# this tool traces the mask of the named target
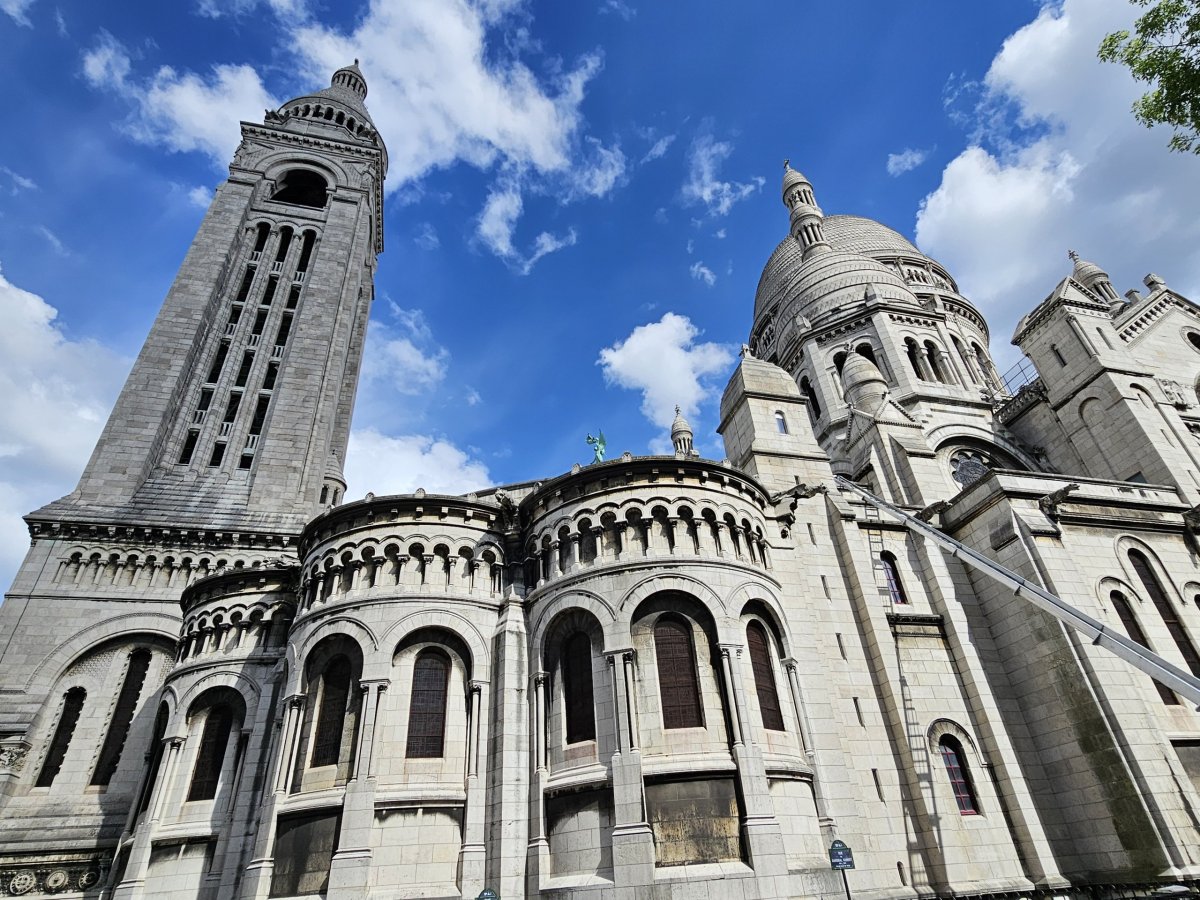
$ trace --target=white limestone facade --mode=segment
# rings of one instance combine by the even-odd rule
[[[366,81],[349,65],[325,88],[243,126],[243,139],[76,491],[27,517],[33,544],[0,614],[0,895],[90,898],[463,898],[629,900],[840,898],[828,848],[839,839],[855,853],[848,883],[859,898],[1125,896],[1200,879],[1200,718],[1180,698],[838,488],[835,474],[854,480],[1200,676],[1200,308],[1153,276],[1123,300],[1099,266],[1083,261],[1020,323],[1015,340],[1037,369],[1015,393],[991,363],[988,326],[945,269],[887,226],[854,216],[823,216],[810,181],[786,166],[782,194],[790,224],[758,284],[751,335],[720,403],[727,461],[700,459],[682,415],[672,424],[673,456],[622,457],[460,497],[417,493],[347,502],[341,471],[382,235],[381,192],[387,152],[365,109]]]

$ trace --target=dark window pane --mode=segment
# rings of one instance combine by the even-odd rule
[[[350,692],[351,666],[349,659],[339,655],[328,664],[322,676],[322,687],[320,707],[318,712],[311,763],[312,767],[338,764],[341,756],[342,740]]]
[[[576,632],[564,642],[562,652],[562,671],[566,726],[566,739],[568,744],[595,739],[595,724],[592,667],[592,650],[590,637],[584,632]]]
[[[424,650],[418,656],[414,665],[406,751],[406,756],[413,758],[441,758],[444,754],[444,732],[450,664],[449,660],[442,652],[435,650]]]
[[[86,690],[77,687],[67,691],[61,715],[53,736],[50,748],[36,782],[35,787],[50,787],[59,772],[64,761],[86,697]]]
[[[1148,649],[1152,649],[1126,598],[1119,592],[1114,591],[1109,597],[1129,638],[1136,643]],[[1167,705],[1178,705],[1179,701],[1176,695],[1168,688],[1156,680],[1152,680],[1162,700]]]
[[[951,737],[943,736],[939,742],[943,763],[946,769],[959,810],[961,815],[974,815],[979,813],[977,802],[961,746]]]
[[[1164,592],[1149,562],[1144,555],[1137,551],[1131,551],[1129,555],[1132,564],[1147,593],[1157,609],[1168,631],[1193,675],[1200,677],[1200,657],[1169,599]]]
[[[152,657],[150,650],[137,650],[130,655],[128,667],[91,782],[92,785],[108,785],[117,767],[123,750]]]
[[[895,558],[891,553],[883,552],[880,556],[881,565],[883,569],[890,597],[894,604],[907,604],[908,600],[900,578]]]
[[[210,708],[206,717],[190,787],[186,801],[212,800],[216,794],[233,721],[232,709],[224,703]]]
[[[764,728],[779,731],[785,731],[780,702],[771,662],[768,639],[764,626],[758,622],[751,622],[747,628],[747,641],[754,681]]]
[[[657,621],[654,628],[654,637],[664,728],[704,727],[696,665],[695,651],[690,626],[680,619],[664,616]]]

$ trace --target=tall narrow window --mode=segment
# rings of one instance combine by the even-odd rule
[[[672,616],[661,616],[654,625],[654,640],[664,729],[704,727],[694,645],[690,625],[683,620]]]
[[[279,367],[277,362],[270,362],[268,366],[262,386],[262,390],[273,390],[276,382]]]
[[[946,373],[943,372],[939,357],[939,351],[936,345],[931,341],[926,341],[924,345],[926,353],[926,359],[934,377],[938,382],[945,383],[949,383]]]
[[[257,313],[252,329],[252,335],[261,335],[264,329],[267,317],[267,311],[260,309]]]
[[[150,650],[138,649],[130,655],[127,669],[108,728],[98,761],[90,783],[95,786],[105,786],[109,784],[119,762],[152,658]]]
[[[573,634],[563,643],[561,664],[566,727],[566,743],[571,744],[595,739],[595,724],[592,667],[592,648],[589,636],[581,631]]]
[[[218,380],[226,359],[229,349],[229,345],[228,341],[221,341],[206,379],[206,383],[214,383]]]
[[[86,691],[79,686],[67,691],[64,698],[63,708],[46,757],[35,784],[36,787],[50,787],[61,769],[86,698]]]
[[[261,301],[261,306],[269,306],[272,302],[278,286],[279,277],[272,275],[269,279]]]
[[[297,268],[298,272],[304,272],[308,269],[315,241],[316,235],[314,231],[308,230],[303,233],[303,240],[301,253]]]
[[[1124,595],[1116,590],[1110,594],[1110,600],[1129,638],[1136,643],[1148,649],[1153,649],[1149,643],[1133,611]],[[1167,705],[1179,705],[1178,697],[1168,688],[1156,680],[1152,680],[1163,703]]]
[[[294,309],[298,306],[301,290],[300,285],[293,285],[290,289],[286,304],[286,309]]]
[[[909,602],[901,581],[895,556],[889,552],[885,551],[880,553],[880,563],[884,573],[887,587],[891,601],[895,604],[905,604]]]
[[[406,749],[406,756],[410,758],[441,758],[444,754],[444,740],[446,709],[450,669],[450,660],[441,650],[427,649],[419,653],[414,663]]]
[[[351,684],[351,662],[346,656],[338,656],[329,662],[321,677],[321,696],[314,735],[310,767],[337,765],[341,758],[342,740]]]
[[[280,239],[275,260],[277,262],[282,262],[285,258],[291,242],[294,233],[292,228],[286,226],[281,229],[280,235]]]
[[[187,802],[212,800],[216,795],[233,722],[233,712],[227,704],[222,703],[210,707],[207,712],[187,797]]]
[[[254,278],[255,270],[254,266],[249,266],[245,272],[236,296],[235,303],[244,303],[249,293]]]
[[[261,223],[257,226],[256,241],[254,251],[261,252],[264,248],[269,235],[270,229],[268,223]]]
[[[292,324],[292,315],[286,313],[282,319],[275,342],[276,345],[286,345]]]
[[[785,415],[782,411],[777,410],[774,414],[774,416],[777,432],[785,435],[789,433]]]
[[[189,464],[194,453],[199,436],[199,430],[189,430],[186,436],[183,448],[182,448],[178,464],[183,465]]]
[[[960,743],[950,735],[943,735],[939,742],[942,759],[961,815],[976,815],[979,811],[978,804],[963,750]]]
[[[235,387],[245,387],[254,359],[254,353],[247,351],[243,355],[235,381]]]
[[[226,445],[224,442],[219,442],[214,445],[209,462],[209,467],[219,467],[222,463]]]
[[[1058,346],[1051,344],[1050,349],[1060,366],[1065,367],[1067,363],[1065,359],[1057,347]]]
[[[1149,562],[1143,554],[1135,550],[1129,553],[1130,560],[1147,593],[1157,609],[1168,631],[1193,675],[1200,677],[1200,656],[1180,620],[1173,606],[1163,590],[1160,583]]]
[[[234,421],[240,405],[241,395],[239,392],[231,392],[224,417],[222,421],[225,423],[230,423]]]
[[[769,730],[784,731],[785,729],[769,648],[769,639],[765,628],[760,622],[752,621],[747,627],[747,643],[763,727]]]
[[[819,418],[821,414],[821,406],[813,388],[807,376],[801,379],[800,387],[808,401],[810,409],[813,414],[813,419]]]
[[[919,380],[925,380],[924,374],[919,359],[919,347],[916,341],[909,337],[905,342],[906,354],[913,372]]]
[[[249,431],[250,435],[257,435],[261,434],[270,400],[268,396],[259,396]]]

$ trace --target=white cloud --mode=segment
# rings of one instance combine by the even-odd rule
[[[428,222],[423,222],[418,225],[416,233],[413,239],[415,244],[420,248],[427,251],[431,251],[440,248],[440,240],[436,230],[432,224]]]
[[[310,21],[293,28],[288,39],[298,53],[307,80],[320,83],[351,58],[357,58],[369,81],[371,114],[388,141],[391,188],[461,159],[484,169],[498,162],[531,167],[539,173],[566,172],[578,147],[577,136],[583,122],[580,106],[586,85],[600,70],[600,56],[590,53],[546,85],[520,59],[488,53],[488,27],[513,10],[514,3],[479,5],[460,0],[371,0],[365,14],[349,34]]]
[[[197,151],[207,154],[219,167],[227,164],[240,139],[238,123],[242,120],[261,120],[264,109],[278,107],[278,102],[267,92],[254,68],[248,65],[215,65],[206,77],[190,72],[179,72],[169,66],[162,66],[149,80],[132,78],[132,61],[126,48],[109,33],[101,32],[92,48],[84,53],[83,73],[93,87],[110,90],[127,99],[134,109],[126,128],[132,137],[147,145],[161,145],[178,152]]]
[[[55,21],[57,32],[60,37],[68,37],[69,33],[65,17],[61,9],[56,6],[54,13]]]
[[[482,397],[478,391],[472,387],[467,386],[465,398],[467,405],[473,407],[479,405],[482,401]]]
[[[102,87],[124,90],[126,80],[131,70],[131,61],[128,53],[122,44],[108,32],[102,30],[98,35],[94,46],[85,52],[83,58],[83,75],[95,87]]]
[[[34,228],[47,242],[58,256],[63,257],[67,257],[71,255],[69,251],[61,239],[47,227],[39,225]]]
[[[215,19],[227,16],[241,16],[255,11],[262,4],[263,0],[199,0],[196,11],[202,16]],[[299,0],[265,0],[266,4],[277,14],[296,17],[303,17],[307,15],[307,5]]]
[[[714,235],[717,239],[722,240],[727,237],[727,233],[725,228],[721,228],[716,231]]]
[[[655,425],[668,429],[673,419],[675,406],[679,405],[686,416],[695,416],[701,402],[713,395],[716,390],[708,383],[711,376],[724,373],[734,361],[729,347],[715,343],[695,343],[700,333],[687,317],[669,311],[658,322],[637,326],[627,338],[601,351],[596,364],[601,365],[607,383],[642,392],[641,412]]]
[[[477,236],[494,254],[506,262],[515,271],[526,276],[541,258],[560,249],[575,245],[578,235],[573,228],[559,237],[543,231],[535,238],[534,245],[528,253],[521,252],[514,246],[514,234],[517,222],[523,210],[523,200],[519,189],[512,182],[498,186],[488,197],[477,223]]]
[[[351,431],[345,470],[351,496],[361,496],[368,492],[382,495],[413,492],[419,487],[431,493],[459,494],[489,486],[491,481],[486,465],[474,459],[446,440],[418,434],[388,436],[374,429]]]
[[[0,330],[0,392],[6,399],[0,406],[0,590],[6,590],[28,545],[27,531],[20,516],[74,489],[131,362],[92,340],[70,340],[56,320],[57,311],[40,297],[17,287],[0,275],[0,309],[4,312],[5,328]]]
[[[622,182],[626,167],[626,158],[618,145],[607,149],[598,139],[587,137],[584,144],[589,148],[589,153],[574,170],[571,178],[574,196],[604,197]]]
[[[435,342],[422,311],[414,309],[404,309],[391,302],[390,307],[392,323],[372,318],[369,324],[363,366],[363,384],[387,389],[403,395],[415,395],[425,393],[438,387],[445,378],[450,355],[446,349]]]
[[[1119,294],[1153,269],[1186,294],[1200,289],[1200,220],[1193,214],[1200,201],[1195,157],[1166,150],[1169,135],[1164,129],[1147,130],[1133,119],[1129,105],[1143,90],[1122,66],[1098,63],[1094,53],[1104,33],[1128,26],[1135,12],[1125,0],[1066,0],[1061,6],[1043,5],[1035,20],[1008,38],[987,72],[976,112],[979,144],[967,148],[945,167],[939,187],[925,199],[918,215],[916,234],[919,246],[946,264],[967,294],[989,314],[999,346],[1007,343],[1016,319],[1037,304],[1069,270],[1066,249],[1073,248],[1111,272]]]
[[[710,269],[701,261],[697,261],[690,266],[689,271],[693,279],[704,282],[707,286],[712,287],[715,283],[717,277],[714,272]]]
[[[630,6],[622,0],[603,0],[598,9],[599,14],[615,14],[627,22],[632,20],[636,15],[636,9]]]
[[[18,173],[4,166],[0,166],[0,172],[8,176],[12,182],[11,194],[15,195],[24,190],[37,190],[37,185],[33,180]]]
[[[642,164],[661,158],[667,151],[676,138],[676,135],[672,134],[658,139],[651,147],[641,160]]]
[[[188,191],[188,200],[195,206],[202,209],[207,209],[211,202],[213,197],[213,192],[208,187],[202,186],[195,186]]]
[[[895,177],[913,170],[923,164],[928,155],[928,150],[907,148],[899,153],[890,153],[887,159],[886,168],[889,175]]]
[[[720,165],[733,153],[733,145],[727,142],[717,142],[710,133],[702,133],[694,140],[689,152],[687,165],[688,175],[682,189],[683,200],[690,205],[703,205],[711,216],[726,215],[735,203],[748,197],[760,190],[765,183],[765,179],[759,175],[746,183],[719,180]]]
[[[14,22],[23,27],[32,27],[31,23],[26,14],[28,10],[32,5],[35,0],[0,0],[0,10],[12,18]]]

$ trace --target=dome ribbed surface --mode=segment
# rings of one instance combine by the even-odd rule
[[[824,219],[824,229],[827,240],[836,249],[860,253],[865,255],[898,253],[908,255],[923,255],[910,241],[894,230],[876,221],[867,218],[849,215],[830,215]]]

